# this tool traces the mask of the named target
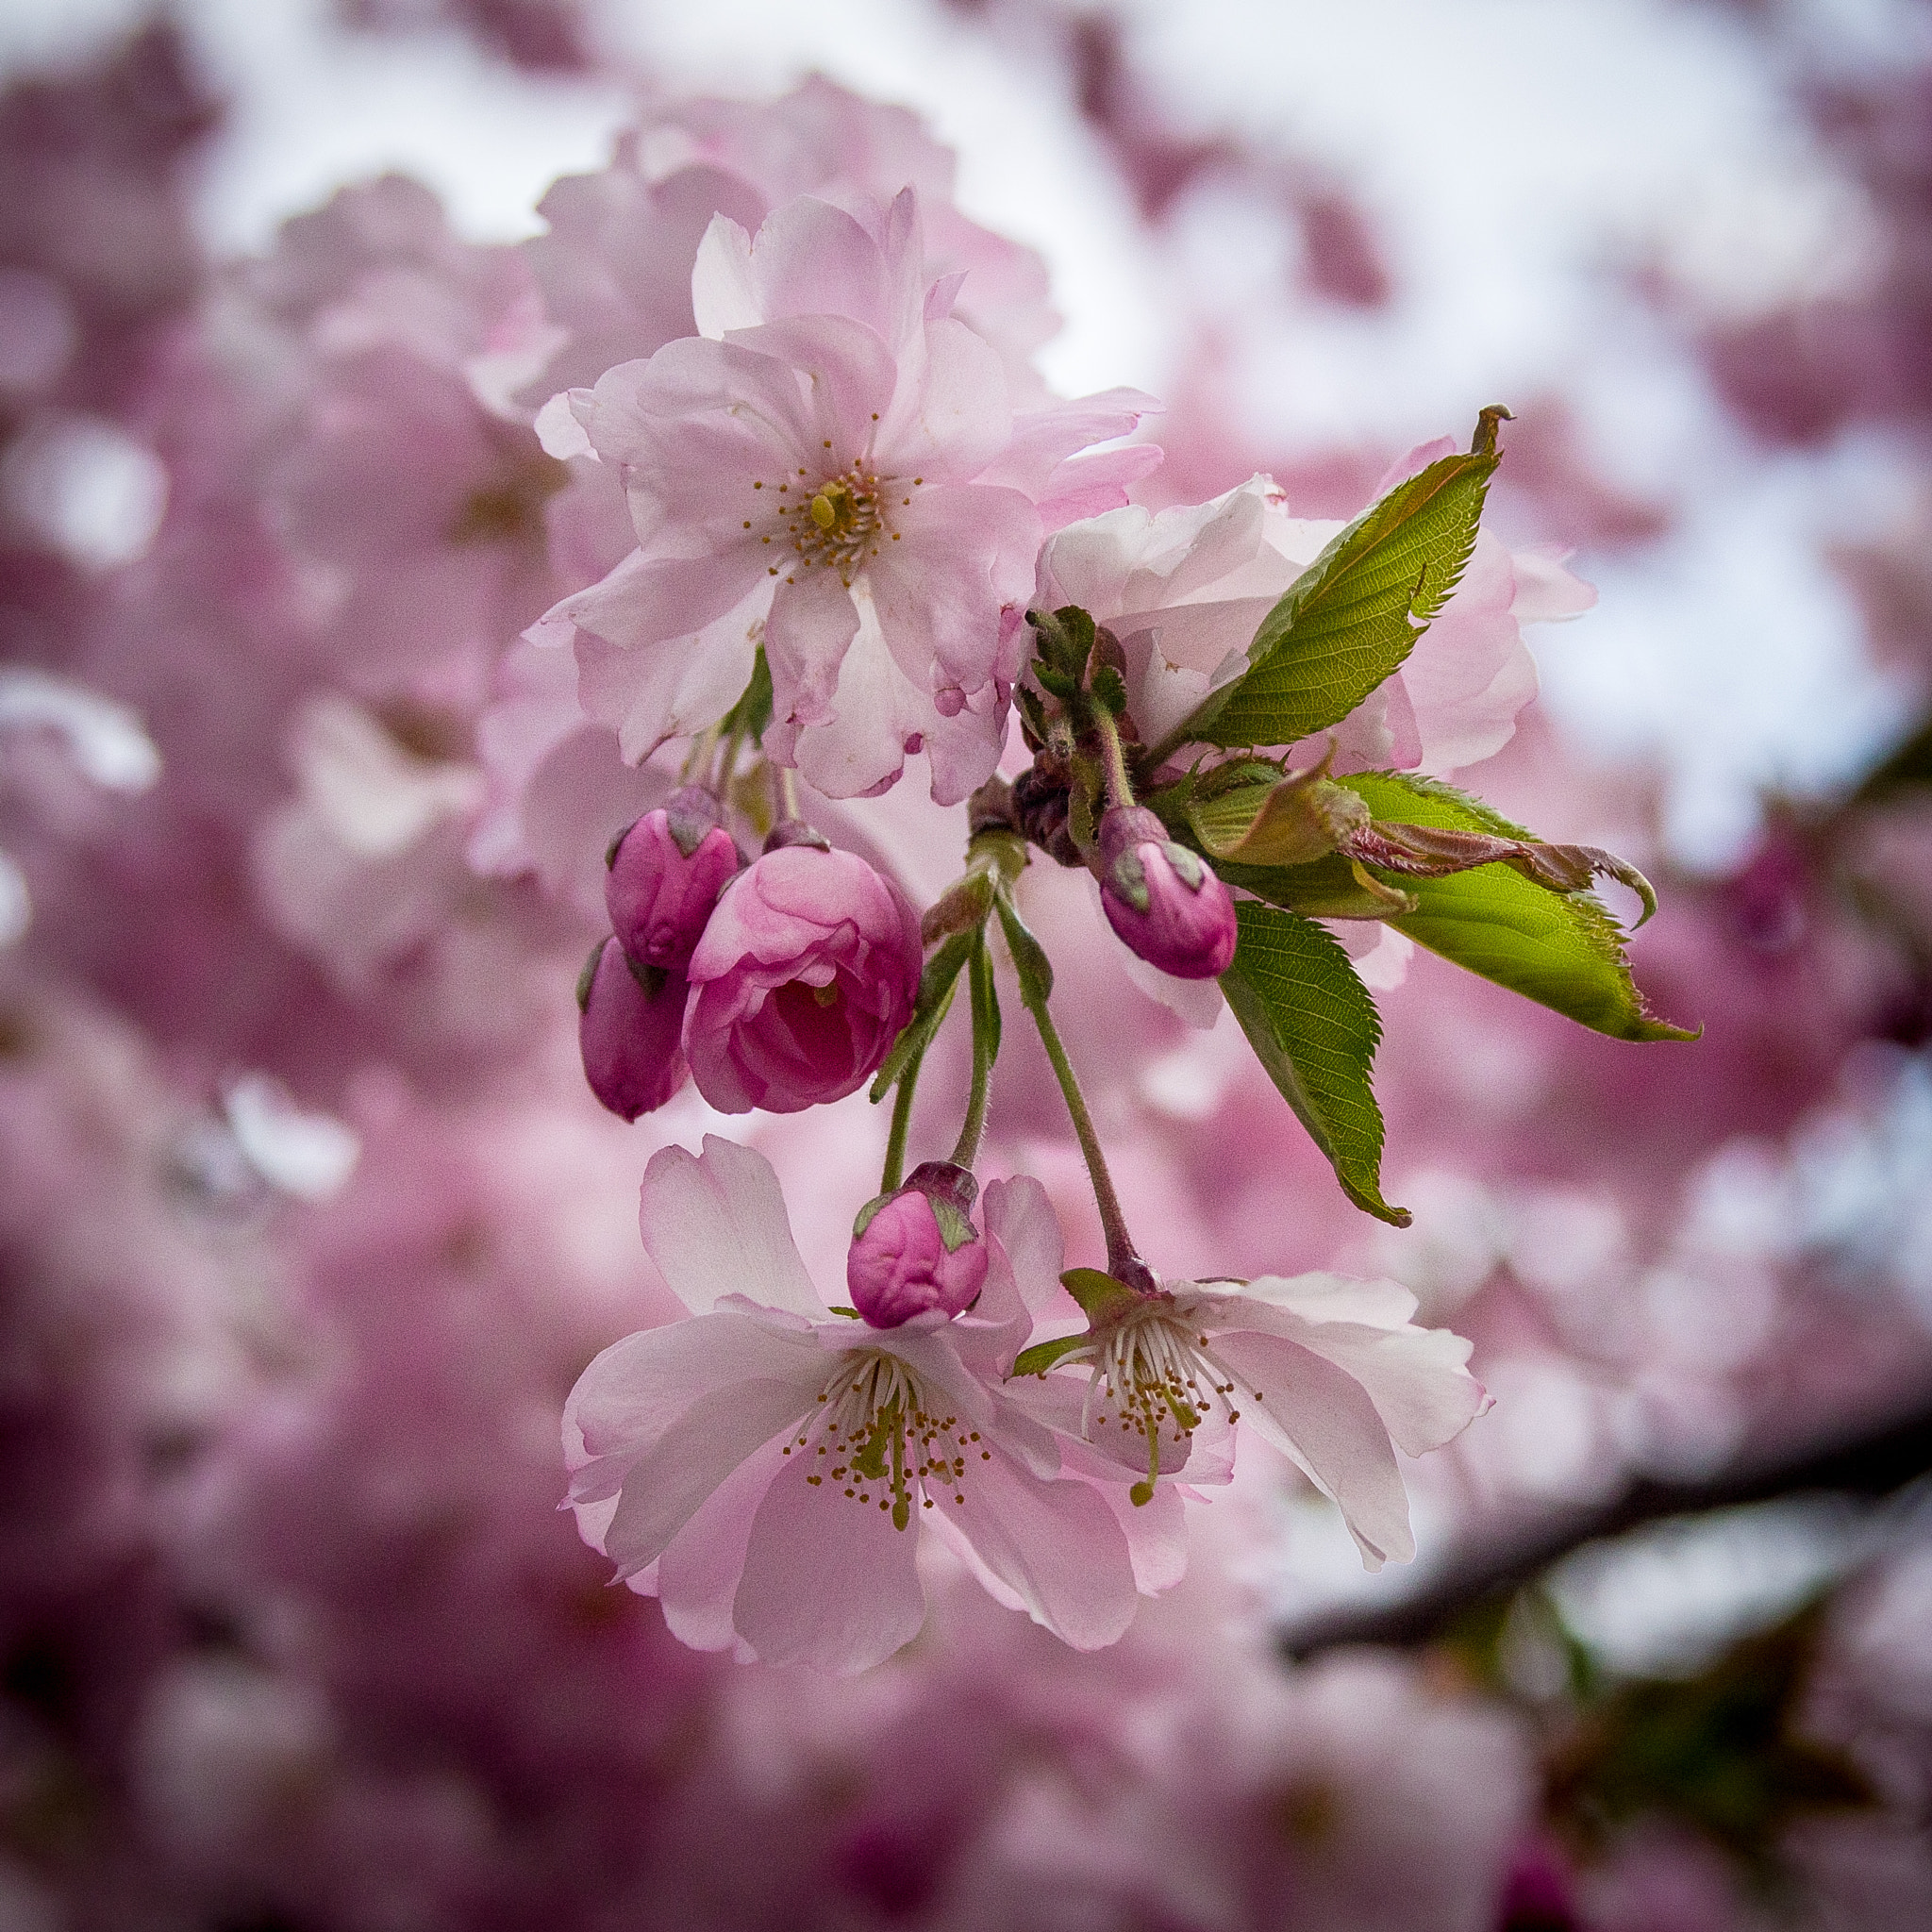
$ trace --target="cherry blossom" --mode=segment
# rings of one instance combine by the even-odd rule
[[[911,1013],[921,974],[917,919],[899,889],[855,854],[795,843],[766,854],[729,882],[686,969],[695,992],[686,1025],[685,1048],[699,1090],[722,1112],[792,1111],[839,1098],[856,1090],[877,1067]]]
[[[1138,1437],[1146,1473],[1134,1496],[1144,1502],[1204,1425],[1217,1433],[1241,1421],[1286,1455],[1341,1508],[1369,1570],[1414,1556],[1406,1492],[1394,1450],[1416,1457],[1453,1440],[1487,1405],[1484,1391],[1466,1368],[1472,1344],[1449,1331],[1414,1326],[1415,1298],[1396,1284],[1317,1274],[1287,1278],[1263,1276],[1228,1292],[1217,1285],[1174,1280],[1149,1297],[1123,1289],[1094,1311],[1091,1330],[1058,1356],[1047,1384],[1064,1380],[1061,1370],[1083,1367],[1090,1373],[1078,1427],[1088,1441]],[[1190,1464],[1190,1481],[1203,1480],[1200,1465]]]
[[[1019,670],[1019,622],[1041,538],[1054,524],[1124,499],[1124,483],[1158,458],[1147,445],[1083,457],[1090,445],[1126,433],[1148,404],[1129,391],[1015,414],[999,355],[953,313],[958,280],[929,276],[915,190],[861,218],[810,197],[788,204],[752,236],[723,215],[708,229],[691,278],[699,337],[676,340],[569,394],[570,422],[545,409],[548,448],[559,454],[586,447],[621,470],[641,547],[598,584],[558,604],[534,636],[576,640],[587,704],[637,759],[667,737],[711,724],[744,688],[760,641],[772,668],[775,712],[764,746],[830,797],[851,797],[889,787],[913,751],[926,752],[937,803],[958,803],[991,773],[1003,741],[1007,691]]]
[[[881,1661],[916,1635],[926,1612],[914,1526],[930,1521],[1058,1637],[1081,1649],[1113,1641],[1132,1614],[1135,1587],[1125,1540],[1106,1502],[1087,1484],[1055,1481],[1059,1458],[1051,1432],[1006,1401],[997,1386],[1029,1324],[1014,1272],[1058,1243],[1042,1191],[1029,1179],[989,1187],[985,1200],[988,1278],[975,1312],[951,1321],[936,1309],[883,1330],[830,1311],[799,1259],[775,1174],[759,1154],[708,1136],[700,1157],[673,1146],[654,1157],[643,1180],[641,1221],[646,1248],[692,1318],[638,1333],[606,1348],[581,1375],[565,1410],[564,1432],[579,1528],[636,1591],[659,1597],[670,1626],[688,1642],[848,1674]]]
[[[1047,609],[1076,603],[1115,633],[1124,652],[1130,712],[1148,744],[1179,727],[1207,696],[1240,675],[1259,622],[1344,525],[1291,516],[1284,491],[1264,475],[1206,502],[1154,512],[1134,505],[1069,525],[1048,540],[1041,553],[1036,605]],[[1456,591],[1395,674],[1335,728],[1338,769],[1397,767],[1441,775],[1493,755],[1513,734],[1517,713],[1536,694],[1536,666],[1521,636],[1522,625],[1576,615],[1595,597],[1549,552],[1512,553],[1485,529]],[[1452,449],[1446,442],[1424,445],[1391,470],[1377,494]]]

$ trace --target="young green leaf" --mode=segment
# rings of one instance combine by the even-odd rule
[[[996,893],[995,906],[1019,980],[1023,1001],[1030,1007],[1043,1007],[1050,996],[1054,982],[1052,965],[1043,948],[1021,918],[1008,893],[1003,890]]]
[[[1632,1041],[1688,1040],[1697,1036],[1652,1016],[1634,984],[1623,948],[1623,933],[1600,901],[1586,891],[1555,891],[1504,863],[1491,863],[1439,878],[1405,876],[1399,882],[1416,900],[1416,910],[1390,920],[1404,934],[1454,962],[1606,1035]],[[1410,774],[1355,774],[1339,780],[1362,796],[1375,819],[1523,840],[1532,836],[1474,798],[1434,780]]]
[[[1459,580],[1474,546],[1490,478],[1497,465],[1496,423],[1507,411],[1482,410],[1472,450],[1440,459],[1396,486],[1333,540],[1264,619],[1249,649],[1249,671],[1209,700],[1183,729],[1178,738],[1229,746],[1289,744],[1338,723],[1400,667]]]
[[[1385,1126],[1369,1080],[1381,1025],[1373,1001],[1339,944],[1321,928],[1296,914],[1251,902],[1237,903],[1240,940],[1233,965],[1220,977],[1224,992],[1259,1060],[1334,1168],[1344,1191],[1362,1209],[1399,1227],[1409,1224],[1408,1211],[1386,1203],[1380,1190],[1379,1168]]]

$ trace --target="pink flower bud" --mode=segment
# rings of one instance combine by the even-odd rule
[[[691,958],[722,889],[741,862],[735,842],[722,825],[716,799],[698,788],[683,788],[662,806],[636,822],[610,845],[605,895],[614,932],[626,952],[641,965],[682,970]]]
[[[1226,969],[1237,948],[1238,925],[1231,893],[1199,856],[1171,841],[1157,815],[1141,808],[1116,808],[1106,814],[1100,831],[1098,869],[1106,915],[1116,935],[1139,957],[1169,975],[1191,979],[1214,978]]]
[[[875,1071],[913,1012],[923,964],[918,918],[899,890],[855,854],[797,843],[762,855],[724,891],[687,970],[696,993],[686,1021],[684,1047],[700,1091],[720,1111],[795,1111],[851,1093]]]
[[[950,1317],[968,1309],[983,1288],[991,1257],[966,1213],[977,1191],[971,1174],[947,1163],[929,1163],[915,1172],[908,1185],[862,1212],[848,1257],[847,1280],[853,1307],[870,1325],[882,1328],[897,1326],[913,1316],[936,1308]]]
[[[679,1043],[689,988],[681,974],[635,964],[616,941],[606,939],[591,954],[578,981],[580,1049],[588,1083],[604,1107],[629,1122],[664,1105],[683,1084],[689,1072]]]

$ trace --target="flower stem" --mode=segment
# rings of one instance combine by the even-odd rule
[[[999,1019],[991,974],[991,958],[982,925],[970,964],[974,1050],[973,1073],[966,1117],[951,1158],[953,1164],[970,1170],[975,1160],[986,1120],[991,1074],[999,1046]]]
[[[776,796],[777,815],[781,821],[797,821],[800,817],[800,806],[796,775],[793,769],[773,765],[771,769]]]
[[[903,1181],[906,1150],[913,1099],[924,1057],[923,1048],[905,1067],[897,1085],[880,1187],[881,1194],[893,1192]]]
[[[694,738],[680,772],[680,785],[690,785],[698,773],[708,765],[718,741],[719,733],[717,724],[713,724]]]
[[[1102,745],[1108,802],[1113,808],[1131,808],[1135,801],[1123,746],[1114,716],[1104,706],[1096,702],[1091,708],[1094,725]]]
[[[1033,1017],[1066,1103],[1088,1170],[1107,1241],[1108,1274],[1141,1292],[1152,1292],[1157,1285],[1150,1270],[1139,1257],[1124,1223],[1124,1215],[1091,1114],[1043,997],[1030,996],[1023,980],[1023,998]]]
[[[727,799],[746,729],[746,722],[741,705],[734,714],[730,732],[725,741],[714,789],[716,796]]]

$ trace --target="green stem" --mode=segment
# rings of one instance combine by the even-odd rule
[[[907,1065],[898,1081],[880,1186],[880,1193],[891,1193],[899,1188],[903,1179],[906,1150],[913,1098],[924,1057],[924,1048]]]
[[[1125,1224],[1124,1213],[1109,1174],[1096,1130],[1062,1043],[1047,1009],[1045,999],[1030,996],[1022,978],[1023,1000],[1032,1015],[1064,1098],[1085,1159],[1106,1238],[1109,1274],[1140,1290],[1155,1286],[1151,1273],[1140,1258]]]
[[[713,724],[694,738],[680,773],[680,785],[690,785],[708,761],[718,741],[718,726]]]
[[[746,721],[741,704],[734,712],[731,729],[725,742],[715,787],[716,795],[727,799],[746,729]]]
[[[800,807],[796,774],[792,769],[773,765],[771,769],[776,792],[777,814],[781,821],[797,821],[800,817]]]
[[[985,1125],[990,1090],[990,1078],[998,1048],[997,1008],[992,1006],[991,957],[982,926],[971,963],[974,1053],[973,1074],[966,1117],[951,1158],[952,1164],[970,1170],[974,1163]]]
[[[1103,750],[1108,803],[1114,808],[1129,808],[1135,801],[1123,746],[1115,720],[1110,712],[1101,704],[1094,702],[1091,706],[1093,719]]]

